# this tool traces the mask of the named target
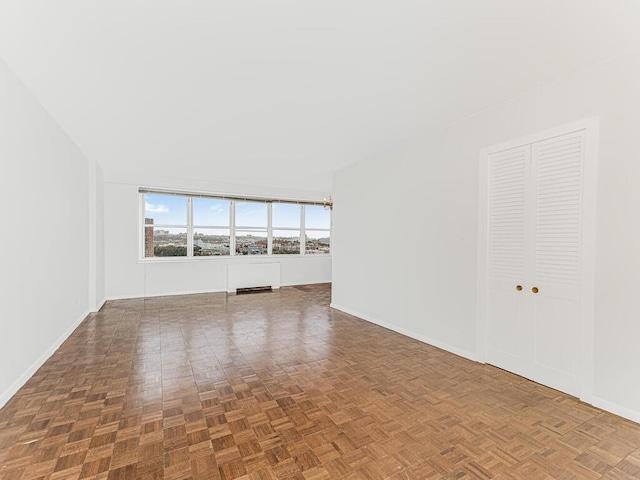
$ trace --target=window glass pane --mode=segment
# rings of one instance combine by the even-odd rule
[[[221,256],[230,255],[230,229],[216,229],[196,228],[194,232],[194,247],[193,256]]]
[[[195,226],[230,226],[230,201],[221,199],[203,198],[194,197],[192,202],[193,206],[193,222]]]
[[[267,204],[259,202],[236,202],[235,206],[236,210],[236,226],[243,227],[241,226],[250,227],[267,227]]]
[[[305,251],[306,255],[307,254],[330,253],[330,231],[312,231],[306,230]]]
[[[273,235],[272,254],[300,254],[300,230],[273,230]]]
[[[305,228],[310,229],[331,229],[331,210],[319,205],[305,205]]]
[[[300,205],[288,203],[280,203],[274,202],[272,205],[272,223],[274,228],[280,227],[291,228],[300,228]]]
[[[148,193],[144,195],[145,199],[145,224],[176,225],[187,225],[187,197],[174,195],[152,194]]]
[[[267,246],[268,241],[267,238],[267,232],[243,231],[236,231],[236,255],[265,255],[268,253]]]
[[[187,232],[186,228],[145,227],[145,256],[148,257],[152,256],[157,257],[179,257],[187,255]]]

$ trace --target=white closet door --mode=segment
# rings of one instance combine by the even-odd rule
[[[488,155],[489,178],[488,233],[487,362],[546,385],[574,395],[580,394],[579,370],[582,208],[583,167],[585,152],[584,130]]]
[[[488,245],[488,303],[487,362],[524,376],[528,376],[528,366],[530,362],[524,355],[527,350],[525,342],[528,328],[525,323],[523,297],[526,293],[524,283],[526,260],[526,235],[528,228],[525,220],[526,196],[526,182],[530,175],[530,144],[491,154],[488,158],[489,180]]]
[[[535,224],[535,238],[530,289],[527,293],[532,300],[528,322],[532,329],[527,333],[533,340],[530,353],[533,363],[532,375],[536,381],[574,395],[579,395],[580,386],[579,377],[580,288],[581,274],[582,194],[584,153],[584,132],[580,131],[532,144],[532,170],[531,180],[535,187],[534,213],[532,220]]]

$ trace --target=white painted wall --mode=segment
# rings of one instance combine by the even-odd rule
[[[4,229],[0,238],[0,249],[3,253],[0,276],[0,408],[52,353],[89,311],[89,284],[96,279],[90,279],[90,260],[89,161],[0,59],[0,215]]]
[[[227,290],[227,266],[230,262],[251,263],[277,262],[281,264],[281,286],[331,282],[331,256],[303,256],[175,259],[166,259],[143,262],[139,261],[139,203],[138,190],[140,186],[201,192],[253,195],[312,200],[322,200],[323,195],[317,193],[291,190],[273,189],[162,178],[129,176],[105,171],[104,194],[106,287],[106,295],[108,299],[210,292],[222,292]]]
[[[337,307],[473,359],[478,358],[477,343],[476,281],[479,153],[482,148],[584,118],[600,116],[600,144],[597,215],[598,219],[595,317],[594,404],[640,422],[640,299],[640,141],[640,51],[629,52],[436,131],[428,132],[401,151],[346,168],[334,175],[333,284],[333,304]]]
[[[104,213],[104,174],[100,166],[96,164],[96,184],[95,229],[96,241],[95,246],[96,254],[95,263],[96,267],[95,278],[95,301],[92,305],[94,311],[99,310],[106,300],[105,267],[105,236]]]
[[[88,274],[89,300],[89,304],[91,312],[97,312],[105,302],[105,275],[104,252],[104,198],[103,175],[101,167],[95,162],[89,161],[88,178],[89,240],[89,270]]]

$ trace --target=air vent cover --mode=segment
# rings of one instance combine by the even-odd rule
[[[271,292],[273,287],[269,286],[259,286],[259,287],[237,288],[236,290],[236,294],[247,294],[254,293]]]

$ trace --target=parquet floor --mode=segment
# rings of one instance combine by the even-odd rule
[[[283,288],[278,292],[239,296],[212,294],[108,302],[100,313],[90,316],[0,412],[0,477],[5,480],[52,479],[300,479],[595,479],[624,480],[640,477],[640,426],[583,404],[575,399],[489,366],[476,364],[329,308],[329,285]]]

